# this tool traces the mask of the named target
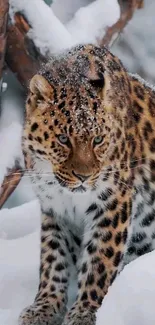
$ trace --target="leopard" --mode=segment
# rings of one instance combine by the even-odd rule
[[[41,206],[40,277],[38,291],[33,303],[22,311],[19,317],[19,325],[94,325],[96,321],[96,313],[114,280],[118,277],[124,266],[138,257],[151,251],[155,248],[155,89],[137,75],[128,72],[118,57],[111,53],[107,48],[89,44],[76,46],[61,53],[52,56],[48,62],[43,65],[38,73],[33,76],[30,82],[26,104],[22,141],[23,152],[25,161],[25,172],[30,178],[32,184]],[[77,280],[77,287],[76,298],[71,307],[67,308],[69,280],[74,269]]]

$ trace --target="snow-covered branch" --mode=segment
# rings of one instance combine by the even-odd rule
[[[109,27],[108,27],[104,36],[100,42],[99,41],[100,46],[108,46],[112,45],[115,40],[123,30],[128,23],[131,19],[136,9],[139,9],[143,7],[143,0],[122,0],[118,0],[120,5],[121,13],[119,18],[117,22]]]
[[[46,56],[53,53],[70,47],[74,45],[74,42],[70,34],[65,27],[60,21],[54,14],[51,8],[42,0],[33,0],[29,1],[25,0],[10,0],[10,10],[11,18],[14,19],[14,15],[16,12],[20,12],[24,14],[31,26],[30,30],[28,32],[27,36],[34,41],[35,44],[42,54]]]
[[[59,52],[76,44],[89,42],[108,46],[112,39],[118,35],[122,31],[124,27],[131,18],[134,12],[139,6],[142,0],[127,0],[125,1],[119,0],[120,6],[117,0],[97,0],[92,2],[86,6],[82,7],[76,11],[71,20],[64,24],[58,19],[53,10],[54,6],[48,7],[43,0],[33,0],[29,1],[25,0],[10,0],[10,21],[8,33],[8,44],[6,60],[9,66],[13,72],[17,73],[17,76],[22,83],[26,85],[28,84],[29,80],[38,69],[41,61],[45,60],[55,52]],[[20,61],[22,64],[18,65]]]

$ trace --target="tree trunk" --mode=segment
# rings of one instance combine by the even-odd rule
[[[6,54],[6,60],[7,64],[12,71],[16,74],[18,79],[23,86],[27,87],[29,82],[32,77],[38,70],[40,66],[41,60],[42,58],[32,41],[27,37],[27,33],[30,27],[28,23],[25,18],[20,13],[16,13],[14,18],[15,22],[14,24],[9,21],[8,28],[8,34]]]
[[[4,63],[5,52],[6,46],[6,33],[7,21],[8,11],[9,7],[8,0],[0,0],[0,92],[1,94],[2,80],[2,74]]]

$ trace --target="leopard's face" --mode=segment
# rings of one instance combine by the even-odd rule
[[[123,122],[123,113],[121,118],[113,104],[115,100],[115,105],[120,105],[123,112],[123,103],[117,92],[120,86],[114,76],[110,76],[109,70],[99,56],[90,53],[94,47],[87,46],[81,48],[81,54],[74,53],[66,59],[62,59],[52,65],[49,78],[49,71],[33,77],[30,84],[30,93],[27,100],[26,119],[24,131],[23,142],[24,151],[28,152],[32,160],[41,159],[48,161],[51,165],[51,169],[60,184],[73,192],[78,191],[94,190],[99,179],[115,158],[119,161],[122,154],[121,149],[124,136]],[[85,69],[86,61],[89,66]],[[120,63],[119,67],[117,62],[118,69],[122,68]],[[80,70],[74,71],[75,67]],[[80,56],[80,63],[77,62]],[[67,77],[64,77],[65,72]]]

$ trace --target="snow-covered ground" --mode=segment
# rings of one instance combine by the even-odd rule
[[[32,201],[31,203],[27,203],[20,207],[14,208],[9,211],[5,209],[0,212],[0,325],[16,325],[20,311],[26,306],[32,303],[38,287],[39,265],[39,245],[40,209],[38,201]],[[100,309],[97,314],[97,325],[107,324],[108,325],[154,325],[155,315],[154,307],[155,293],[155,251],[140,258],[126,266],[125,268],[109,290]]]
[[[33,301],[38,286],[40,214],[40,208],[27,178],[23,179],[16,190],[5,205],[5,209],[0,211],[0,325],[17,325],[18,316],[21,309]],[[44,5],[41,0],[10,0],[13,9],[22,9],[29,18],[32,28],[30,35],[43,53],[57,51],[80,42],[90,41],[95,42],[97,37],[102,37],[107,25],[111,25],[118,19],[119,11],[117,0],[54,0],[50,8]],[[155,318],[154,314],[155,286],[155,251],[139,259],[127,266],[111,287],[97,315],[97,325],[105,324],[110,325],[153,325]],[[126,30],[120,41],[111,49],[120,56],[128,68],[133,72],[141,72],[149,80],[155,80],[154,56],[155,52],[154,32],[155,22],[154,16],[155,0],[145,0],[146,8],[136,13],[135,17]],[[23,121],[24,93],[13,75],[9,71],[5,78],[8,83],[8,90],[3,94],[2,111],[0,122],[0,145],[1,149],[0,166],[0,185],[7,171],[7,167],[11,167],[15,159],[22,159],[20,143],[21,130]],[[39,18],[42,13],[45,19]],[[33,20],[33,12],[35,12],[35,20]]]
[[[155,264],[155,251],[145,255],[133,262],[132,262],[127,266],[125,268],[120,275],[109,289],[109,291],[103,302],[102,306],[97,314],[97,325],[101,325],[105,324],[112,325],[116,324],[119,325],[153,325],[155,322],[155,310],[154,306],[155,292],[155,274],[154,270]]]
[[[34,297],[37,290],[39,271],[39,236],[40,214],[39,203],[35,200],[20,207],[12,209],[9,211],[5,210],[0,212],[0,325],[17,325],[18,316],[20,311],[28,304],[32,303]]]

